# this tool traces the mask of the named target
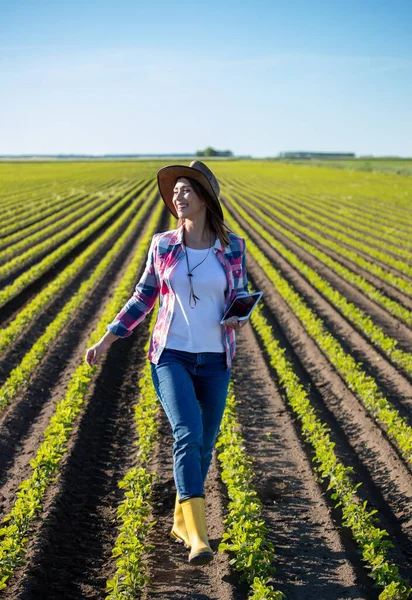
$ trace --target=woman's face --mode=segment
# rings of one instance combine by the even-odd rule
[[[173,192],[173,204],[176,210],[178,217],[192,220],[194,216],[199,216],[205,212],[206,212],[206,205],[203,201],[195,192],[186,178],[181,177],[176,182]]]

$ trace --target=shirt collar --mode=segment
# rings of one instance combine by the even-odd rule
[[[183,243],[183,236],[184,224],[183,224],[175,230],[170,239],[170,245],[182,245]],[[214,248],[223,252],[225,247],[222,247],[222,245],[218,236],[216,236],[216,240],[212,248]]]

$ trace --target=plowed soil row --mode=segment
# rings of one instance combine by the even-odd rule
[[[236,194],[235,200],[250,216],[288,249],[319,274],[351,302],[370,315],[376,324],[380,326],[388,336],[392,337],[398,341],[399,347],[406,351],[411,351],[412,345],[412,329],[395,317],[374,301],[366,296],[356,287],[341,277],[337,273],[308,251],[304,249],[258,215],[248,206],[242,202],[241,196]],[[343,263],[312,240],[306,240],[342,264]],[[287,227],[291,232],[300,237],[305,238],[299,232]],[[402,303],[398,297],[391,296],[396,300]],[[350,269],[356,273],[356,269]]]
[[[379,198],[362,195],[357,190],[356,195],[356,199],[349,203],[344,199],[339,198],[337,199],[330,195],[327,196],[328,200],[327,206],[331,209],[331,202],[348,212],[353,217],[355,222],[358,214],[360,220],[364,223],[368,214],[371,220],[378,225],[381,223],[385,228],[391,224],[396,231],[395,234],[400,231],[407,236],[412,227],[408,224],[408,211],[398,207]],[[282,181],[282,187],[289,190],[294,194],[298,193],[301,198],[307,199],[310,204],[313,201],[319,201],[319,195],[325,195],[326,185],[330,184],[336,187],[336,181],[322,181],[322,187],[317,190],[308,192],[308,191],[297,190],[295,184],[288,181]],[[276,189],[276,181],[266,179],[266,184],[263,177],[261,179],[262,183]]]
[[[398,301],[407,308],[412,310],[412,299],[408,296],[393,286],[383,281],[365,269],[361,267],[343,255],[331,249],[307,235],[295,229],[286,223],[282,222],[266,208],[261,205],[258,205],[259,210],[266,214],[272,219],[279,224],[326,254],[349,269],[361,276],[367,281],[383,292],[391,298]],[[241,202],[242,198],[246,198],[246,195],[237,190],[233,195]],[[309,226],[306,221],[304,225]],[[385,264],[384,268],[389,270]],[[374,264],[377,261],[373,259]]]
[[[96,254],[79,272],[76,276],[67,286],[62,288],[45,310],[36,317],[26,328],[23,335],[2,355],[0,367],[0,386],[4,382],[10,373],[19,363],[21,359],[43,333],[72,295],[77,291],[83,282],[87,280],[109,249],[113,244],[113,238],[102,245]],[[136,242],[136,236],[140,234],[140,227],[126,246],[121,254],[116,258],[115,265],[111,267],[104,281],[100,286],[102,291],[106,289],[113,277],[114,273],[124,260],[124,256],[128,255]],[[17,316],[19,311],[15,311],[9,317],[3,321],[2,326],[5,327]],[[27,290],[29,294],[34,293],[30,288],[35,287],[40,291],[44,286],[40,287],[39,281],[32,284]],[[121,236],[128,225],[126,222],[116,235]],[[141,201],[136,209],[136,213],[148,195],[143,194]],[[10,307],[6,305],[4,312]],[[14,304],[14,300],[9,303]]]
[[[116,518],[116,508],[124,495],[117,485],[129,469],[135,466],[136,449],[133,445],[135,440],[133,406],[137,399],[137,383],[144,358],[142,347],[138,339],[128,339],[114,345],[108,353],[83,412],[76,423],[64,460],[58,482],[49,489],[46,495],[42,522],[37,530],[35,543],[30,545],[27,566],[19,571],[17,579],[10,588],[8,597],[22,599],[105,598],[105,580],[114,575],[115,564],[110,555],[118,533]],[[147,338],[147,322],[140,330],[138,335]]]
[[[389,400],[396,403],[398,410],[412,416],[412,384],[407,375],[403,375],[390,361],[383,351],[373,345],[361,329],[356,328],[325,298],[284,258],[245,221],[239,214],[234,211],[239,222],[274,265],[293,286],[312,310],[318,314],[324,321],[326,327],[339,341],[346,351],[352,355],[358,362],[362,362],[364,369],[377,381]],[[379,319],[380,314],[377,310],[377,324],[381,326],[392,321],[393,325],[390,330],[392,335],[407,352],[412,352],[412,331],[392,317],[388,319]],[[311,256],[306,252],[295,252],[302,260],[317,272],[325,276],[324,272],[317,269],[319,261],[311,260]],[[286,239],[279,235],[258,216],[254,216],[254,220],[264,227],[273,237],[286,244]],[[349,301],[353,302],[353,287],[347,284],[342,287],[342,292]],[[298,246],[293,244],[287,244],[294,253]],[[338,277],[331,279],[325,277],[333,286]],[[357,300],[361,294],[355,294]],[[380,311],[384,317],[386,311]],[[399,329],[403,333],[399,336]],[[388,326],[382,328],[388,330]]]
[[[188,551],[183,544],[171,538],[169,534],[173,524],[173,516],[176,490],[173,475],[173,464],[172,451],[173,439],[169,423],[162,408],[159,412],[160,432],[160,439],[153,459],[152,468],[158,475],[152,496],[153,512],[152,517],[156,522],[147,539],[154,547],[148,558],[148,574],[153,583],[145,588],[143,600],[165,599],[186,600],[195,598],[213,600],[245,600],[247,596],[247,586],[241,583],[229,564],[228,554],[216,552],[224,530],[223,522],[227,500],[224,486],[220,480],[215,452],[205,484],[205,500],[209,542],[216,556],[210,565],[194,568],[188,564]]]
[[[367,234],[361,229],[357,228],[357,222],[355,219],[349,226],[335,217],[331,206],[327,207],[329,211],[326,216],[324,212],[312,205],[312,200],[319,201],[319,199],[297,191],[300,202],[303,198],[309,202],[308,207],[313,215],[318,215],[318,218],[301,213],[298,205],[296,205],[296,196],[286,196],[276,191],[276,196],[270,193],[271,201],[275,206],[278,197],[285,201],[289,204],[288,211],[301,216],[299,222],[304,225],[312,228],[312,223],[316,223],[316,229],[322,231],[323,235],[334,241],[333,234],[329,235],[328,231],[335,231],[346,236],[356,242],[360,241],[373,248],[378,250],[382,250],[382,240],[377,231],[374,235],[371,229]],[[403,260],[397,253],[386,248],[385,252],[390,256]],[[399,246],[402,249],[402,245],[396,238],[390,240],[391,245]],[[365,250],[362,254],[367,258],[372,259]],[[343,245],[349,248],[353,245],[348,243]],[[279,208],[285,215],[287,208],[283,209]],[[324,222],[327,218],[327,231]]]
[[[129,339],[118,342],[109,353],[70,443],[59,482],[48,492],[43,521],[38,529],[37,541],[30,549],[27,566],[18,572],[18,578],[8,590],[8,598],[23,600],[69,598],[75,600],[104,597],[105,580],[113,575],[114,564],[110,554],[116,536],[115,509],[122,496],[116,485],[130,467],[135,466],[132,445],[134,441],[132,406],[136,398],[136,385],[145,357],[136,335],[146,338],[148,332],[142,328]],[[269,538],[277,548],[273,563],[278,571],[273,584],[290,598],[371,600],[377,597],[361,566],[351,539],[339,527],[337,514],[329,506],[322,487],[315,482],[310,467],[310,453],[299,440],[298,432],[280,394],[251,328],[247,327],[238,337],[238,356],[234,362],[233,377],[236,395],[240,403],[239,414],[247,450],[254,459],[256,486],[264,507],[263,516],[270,530]],[[214,562],[207,567],[193,568],[187,564],[187,550],[168,536],[172,524],[175,492],[172,458],[172,439],[168,422],[162,410],[159,414],[161,436],[153,458],[152,468],[158,475],[152,498],[154,509],[152,517],[157,521],[148,539],[156,547],[148,557],[149,573],[153,583],[146,588],[142,598],[177,599],[201,598],[211,600],[247,600],[247,588],[232,571],[226,554],[216,553]],[[227,499],[220,477],[215,454],[206,483],[206,506],[209,537],[212,548],[216,551],[222,535]]]
[[[138,380],[146,358],[143,348],[148,334],[148,317],[128,339],[117,341],[106,355],[73,431],[57,482],[48,490],[41,522],[36,523],[34,542],[29,545],[27,565],[19,569],[3,597],[19,600],[104,599],[106,580],[114,575],[115,565],[110,553],[117,537],[116,508],[124,496],[117,483],[135,463],[136,452],[133,407],[138,398]],[[278,569],[273,585],[291,600],[376,600],[378,595],[363,567],[350,533],[340,526],[340,511],[334,508],[325,487],[313,475],[311,450],[302,440],[299,428],[277,383],[276,376],[250,324],[238,334],[238,347],[232,373],[246,450],[253,459],[256,489],[263,504],[263,515],[276,551],[272,564]],[[406,578],[412,568],[412,556],[408,552],[412,539],[411,505],[412,475],[382,432],[368,416],[278,294],[264,272],[248,254],[248,270],[251,283],[264,292],[265,313],[304,384],[310,386],[310,396],[331,430],[339,458],[355,468],[354,480],[363,482],[359,495],[381,514],[381,526],[387,529],[396,547],[389,553]],[[185,547],[170,538],[176,489],[173,480],[172,439],[169,423],[161,409],[159,413],[160,435],[150,468],[158,474],[152,496],[154,525],[148,540],[155,547],[147,559],[152,584],[146,587],[142,599],[246,600],[248,589],[233,570],[226,554],[217,552],[228,502],[215,452],[205,487],[209,540],[217,555],[208,567],[190,568]],[[29,463],[42,438],[42,432],[76,365],[84,354],[87,339],[137,245],[139,239],[122,256],[105,279],[50,352],[28,390],[6,412],[0,425],[1,486],[2,514],[10,509],[18,483],[29,473]],[[374,364],[374,350],[352,327],[264,242],[258,237],[254,240],[327,320],[328,326],[354,350]],[[407,412],[410,383],[379,355],[379,369],[385,389],[401,397],[398,404]],[[168,218],[165,214],[158,231],[168,229]]]
[[[111,216],[109,220],[105,223],[96,231],[80,243],[67,254],[57,262],[45,273],[38,279],[24,289],[24,291],[11,301],[9,306],[5,312],[5,318],[11,318],[13,310],[15,311],[33,298],[43,286],[55,277],[103,233],[102,232],[112,225],[116,220],[130,205],[136,197],[144,191],[148,186],[149,182],[141,184],[130,199],[125,207],[119,209]],[[9,275],[1,281],[1,286],[4,287],[12,283],[16,278],[20,276],[29,268],[41,261],[46,256],[56,248],[47,251],[23,267]],[[124,190],[124,196],[129,191],[131,186]]]
[[[332,430],[338,456],[354,468],[356,481],[363,482],[359,492],[363,499],[367,499],[371,506],[378,509],[381,515],[381,526],[389,532],[395,545],[393,555],[398,565],[407,573],[412,566],[411,558],[406,549],[411,546],[412,536],[412,480],[410,468],[405,464],[381,430],[369,416],[354,394],[348,389],[341,378],[276,290],[256,261],[249,254],[248,261],[249,277],[255,283],[255,287],[263,291],[268,318],[273,326],[285,339],[285,345],[303,381],[310,384],[311,396],[324,420]],[[282,272],[286,276],[287,267],[271,248],[253,232],[233,210],[234,216],[254,240]],[[410,399],[410,383],[404,380],[404,406],[406,412]],[[337,319],[333,309],[328,307],[329,320]],[[300,277],[293,273],[294,282]],[[307,288],[306,295],[313,293]],[[325,301],[324,312],[328,308]]]
[[[111,347],[105,358],[104,365],[77,420],[61,464],[61,473],[56,483],[46,492],[42,520],[33,527],[33,543],[28,544],[27,565],[18,570],[6,592],[8,598],[84,597],[103,598],[106,579],[113,575],[114,564],[110,557],[112,548],[118,533],[115,521],[115,509],[124,493],[116,485],[135,462],[133,405],[137,398],[137,384],[143,360],[143,347],[148,334],[148,320],[139,329],[139,335]],[[42,433],[54,409],[55,403],[63,397],[72,373],[84,357],[87,340],[137,248],[143,232],[144,222],[136,237],[119,256],[107,275],[49,353],[28,391],[12,405],[4,416],[1,425],[2,456],[1,507],[4,516],[14,503],[16,487],[31,472],[29,463],[42,440]],[[158,231],[167,229],[168,218],[164,212]]]
[[[276,548],[273,564],[277,570],[274,588],[283,591],[289,600],[310,600],[347,598],[354,599],[376,598],[375,594],[370,592],[370,585],[359,564],[355,549],[349,537],[344,535],[338,521],[337,511],[331,510],[322,488],[316,483],[312,473],[310,452],[301,443],[297,427],[277,387],[273,373],[265,362],[264,355],[251,327],[247,326],[237,338],[237,356],[234,362],[233,375],[235,394],[239,403],[238,412],[247,451],[253,459],[256,489],[263,504],[263,516],[270,531],[269,538]]]
[[[238,336],[238,352],[232,373],[239,404],[239,415],[248,453],[254,458],[255,484],[263,506],[263,516],[270,531],[269,537],[276,549],[273,564],[278,570],[273,585],[291,599],[356,600],[376,600],[377,594],[360,563],[356,549],[348,533],[339,526],[339,512],[333,509],[321,485],[315,482],[310,466],[311,460],[310,450],[300,441],[299,431],[276,385],[274,376],[267,364],[252,329],[248,327]],[[45,520],[40,529],[38,541],[31,551],[29,564],[20,576],[19,585],[9,590],[10,598],[33,600],[39,597],[52,600],[64,597],[72,599],[103,598],[105,579],[113,575],[113,562],[109,555],[115,538],[115,508],[121,497],[116,485],[126,471],[134,465],[131,400],[135,398],[136,382],[143,363],[142,346],[131,339],[120,342],[113,348],[96,383],[85,414],[70,447],[60,482],[49,501]],[[152,517],[157,521],[148,539],[155,547],[148,558],[149,572],[152,582],[145,590],[142,598],[177,599],[201,598],[212,600],[247,600],[247,588],[232,571],[225,554],[217,553],[214,561],[209,567],[191,568],[187,563],[187,550],[168,536],[172,524],[175,492],[172,459],[172,438],[166,417],[160,412],[160,440],[153,458],[152,468],[158,475],[152,498],[154,509]],[[206,506],[209,536],[212,548],[216,551],[221,538],[227,498],[220,479],[215,455],[206,483]],[[124,368],[118,373],[119,358],[123,359]]]
[[[0,483],[1,487],[0,506],[0,514],[7,513],[14,501],[16,490],[21,481],[29,475],[31,468],[29,462],[33,457],[43,438],[43,432],[50,417],[55,409],[55,403],[62,398],[75,368],[81,363],[84,357],[88,337],[100,318],[100,314],[119,282],[131,258],[136,251],[143,233],[143,221],[135,236],[119,255],[99,284],[88,298],[81,311],[78,311],[41,363],[27,390],[16,397],[0,416]],[[158,230],[162,230],[166,223],[165,214]]]

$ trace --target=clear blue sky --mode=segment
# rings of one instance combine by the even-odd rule
[[[209,146],[258,157],[277,155],[281,151],[298,150],[348,152],[363,154],[412,156],[412,4],[410,0],[385,2],[366,0],[281,2],[277,0],[216,0],[205,2],[158,0],[79,1],[3,0],[0,12],[0,153],[165,153],[193,151]]]

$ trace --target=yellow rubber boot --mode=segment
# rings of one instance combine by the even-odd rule
[[[174,522],[172,530],[170,535],[174,538],[184,543],[187,548],[190,548],[190,543],[185,523],[181,506],[179,502],[179,498],[177,492],[176,494],[174,514]]]
[[[181,504],[191,550],[189,556],[189,564],[196,566],[206,564],[213,560],[214,556],[213,552],[209,545],[206,526],[205,505],[203,497],[195,497],[183,501]]]

